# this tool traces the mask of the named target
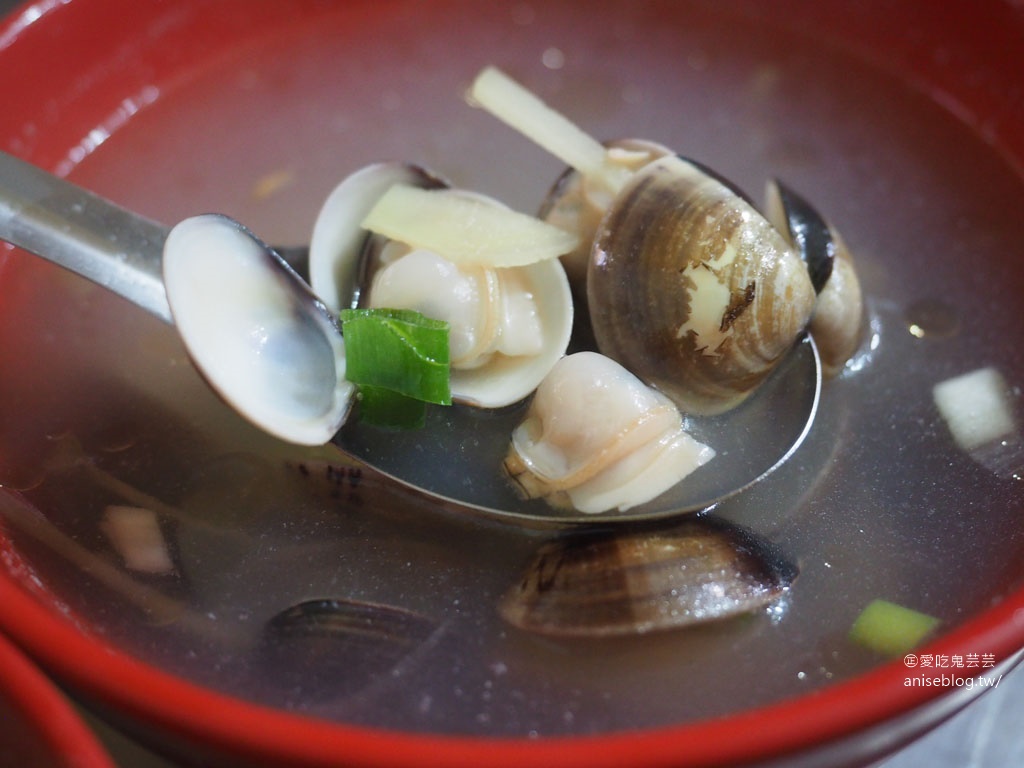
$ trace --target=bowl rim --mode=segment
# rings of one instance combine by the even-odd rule
[[[419,735],[346,725],[280,711],[220,694],[147,665],[74,623],[45,589],[35,584],[0,524],[0,627],[57,678],[102,708],[132,716],[148,727],[226,755],[305,766],[334,764],[342,754],[352,765],[520,765],[527,761],[596,767],[608,765],[685,766],[733,764],[793,754],[853,734],[923,707],[949,692],[949,688],[903,686],[907,668],[899,658],[854,678],[805,695],[715,719],[625,733],[533,739]],[[859,54],[921,88],[978,131],[1024,178],[1024,101],[1011,96],[1024,91],[1024,74],[1010,56],[1024,44],[1024,12],[996,0],[970,9],[907,3],[896,7],[878,0],[855,4],[804,3],[799,0],[780,0],[772,9],[792,27],[841,44],[852,35]],[[28,1],[0,22],[0,65],[19,72],[57,45],[65,62],[75,56],[90,57],[125,33],[125,17],[141,24],[157,17],[159,4],[125,0],[76,0],[64,3]],[[139,93],[146,79],[200,65],[217,34],[258,36],[300,9],[317,7],[316,0],[252,4],[242,0],[224,0],[203,7],[205,35],[195,40],[178,36],[176,52],[138,47],[145,72],[106,73],[116,93]],[[1024,646],[1024,588],[1019,589],[919,650],[921,654],[950,655],[973,649],[1005,660]],[[96,123],[94,111],[63,123],[35,126],[48,137],[46,146],[35,143],[24,127],[0,120],[0,137],[15,130],[18,138],[2,148],[55,171]],[[46,89],[62,75],[50,75],[32,89],[15,83],[19,107],[31,115],[45,108]],[[933,55],[936,47],[956,32],[958,45],[952,64]],[[754,4],[736,0],[737,12],[758,14]],[[882,7],[891,24],[876,24]],[[1005,83],[1008,77],[1013,88],[982,87]],[[914,36],[900,36],[901,29],[915,29]],[[350,12],[361,13],[364,5],[356,2]]]
[[[403,733],[342,724],[281,711],[216,692],[147,665],[70,622],[43,587],[28,588],[6,573],[0,573],[0,627],[37,659],[45,669],[93,704],[138,719],[147,730],[171,734],[219,754],[305,766],[333,766],[343,753],[348,764],[363,766],[516,766],[538,764],[600,768],[604,766],[689,766],[740,765],[753,760],[795,754],[848,736],[922,708],[952,690],[948,687],[904,686],[902,681],[910,673],[899,658],[859,676],[808,694],[718,718],[679,725],[591,736],[546,737],[542,739],[471,737]],[[979,648],[1001,661],[1012,658],[1022,646],[1024,631],[1024,593],[1023,589],[982,614],[914,652],[950,656]],[[0,535],[0,549],[19,559],[9,540]]]
[[[81,768],[115,768],[114,762],[98,739],[75,710],[64,693],[7,637],[0,635],[0,696],[22,720],[21,738],[36,742],[43,749],[55,768],[62,766]]]

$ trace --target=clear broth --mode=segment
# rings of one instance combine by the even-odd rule
[[[637,136],[658,140],[703,161],[758,197],[766,177],[777,175],[815,203],[842,232],[857,259],[869,305],[871,330],[853,365],[824,389],[821,415],[803,449],[765,482],[712,512],[769,538],[799,564],[802,575],[774,609],[716,625],[615,640],[567,641],[528,635],[501,623],[495,605],[537,546],[552,534],[468,518],[433,506],[324,450],[293,449],[259,434],[218,402],[195,373],[172,331],[91,285],[18,253],[4,283],[6,321],[0,328],[1,484],[24,495],[46,518],[11,533],[25,562],[80,626],[147,662],[240,698],[347,722],[420,732],[535,736],[624,730],[712,717],[809,692],[865,671],[883,660],[848,643],[846,632],[864,605],[879,596],[937,616],[950,628],[1022,585],[1019,480],[995,475],[955,447],[930,398],[936,381],[995,364],[1020,395],[1024,318],[1016,307],[1024,282],[1017,255],[1024,238],[1024,185],[980,138],[925,96],[837,49],[700,5],[546,2],[538,5],[393,3],[384,14],[325,10],[169,83],[155,83],[148,104],[73,167],[72,179],[164,222],[212,209],[238,217],[271,243],[305,242],[322,199],[342,177],[366,163],[389,158],[416,161],[524,211],[534,210],[562,168],[542,151],[461,100],[461,92],[483,64],[501,65],[598,138]],[[309,598],[347,598],[407,608],[434,619],[439,629],[400,661],[364,678],[321,655],[267,655],[263,632],[272,615]],[[147,504],[158,511],[178,572],[146,578],[125,570],[99,524],[107,504]],[[43,465],[69,433],[80,442],[85,462]],[[103,479],[113,477],[155,500],[134,497]],[[472,36],[451,20],[471,14]]]

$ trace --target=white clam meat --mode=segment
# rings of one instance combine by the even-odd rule
[[[615,509],[624,510],[653,499],[714,457],[715,451],[686,434],[678,408],[667,397],[649,387],[613,360],[595,352],[581,352],[562,357],[538,388],[524,421],[515,429],[504,468],[528,497],[544,497],[555,506],[567,505],[585,513],[599,513]]]
[[[242,415],[267,432],[292,443],[314,445],[329,442],[349,413],[354,387],[345,377],[344,343],[327,310],[315,300],[306,284],[271,250],[235,220],[212,213],[185,219],[170,231],[163,252],[163,276],[173,320],[193,362],[215,390]]]
[[[535,294],[526,286],[522,271],[462,267],[427,249],[402,249],[403,253],[393,258],[383,258],[380,270],[374,275],[368,299],[369,306],[413,308],[427,316],[448,322],[451,327],[449,344],[451,361],[458,377],[465,371],[477,369],[488,364],[496,354],[512,357],[539,355],[543,352],[543,331]]]
[[[573,306],[568,281],[558,258],[524,259],[517,253],[515,266],[499,266],[492,260],[448,252],[445,247],[403,241],[371,231],[364,223],[384,196],[398,185],[437,190],[451,202],[472,202],[480,212],[500,220],[486,236],[503,246],[518,239],[529,242],[530,235],[521,238],[517,223],[502,231],[503,218],[522,217],[489,197],[447,188],[435,176],[409,165],[384,163],[369,166],[349,176],[332,192],[317,218],[310,250],[310,271],[313,290],[332,308],[357,306],[415,310],[450,324],[451,386],[453,400],[486,408],[504,407],[528,396],[567,349],[572,328]],[[530,217],[533,227],[552,231],[556,229]],[[567,243],[575,244],[575,238],[565,235]],[[469,232],[467,241],[481,235]]]

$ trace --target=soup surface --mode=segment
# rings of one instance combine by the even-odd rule
[[[1017,253],[1024,238],[1024,184],[979,137],[928,98],[847,54],[767,24],[681,3],[501,4],[398,2],[380,13],[342,4],[256,40],[126,99],[135,105],[67,150],[71,179],[167,223],[201,211],[227,212],[275,244],[307,242],[319,205],[339,179],[370,161],[413,160],[523,211],[534,211],[562,168],[541,150],[462,100],[462,92],[481,66],[498,64],[600,139],[634,136],[657,140],[716,169],[758,198],[766,178],[776,175],[816,204],[841,232],[856,257],[871,315],[868,338],[841,376],[825,385],[819,417],[804,447],[768,480],[710,512],[770,540],[801,568],[785,599],[765,612],[693,629],[605,640],[554,640],[505,625],[495,607],[533,552],[554,533],[480,520],[434,506],[350,463],[333,449],[296,449],[259,434],[219,402],[193,370],[173,330],[85,282],[21,253],[7,256],[1,341],[0,503],[23,561],[81,626],[150,663],[241,698],[343,721],[416,731],[537,736],[630,729],[711,717],[805,693],[864,671],[883,660],[847,641],[849,626],[871,600],[884,597],[956,625],[1021,585],[1020,457],[1014,437],[1001,446],[995,464],[958,449],[931,398],[936,382],[995,365],[1017,401],[1024,376],[1024,318],[1017,307],[1024,283]],[[314,598],[356,601],[414,612],[386,642],[360,643],[347,634],[289,632],[272,618]],[[171,564],[144,572],[115,543],[112,507],[152,512]],[[451,19],[471,15],[472,35]]]

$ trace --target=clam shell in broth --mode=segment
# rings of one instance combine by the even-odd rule
[[[817,344],[824,374],[831,377],[839,374],[861,344],[867,324],[862,291],[852,255],[842,237],[817,209],[793,190],[777,180],[770,180],[766,186],[765,205],[766,215],[794,247],[806,263],[818,296],[809,326],[809,331]]]
[[[672,398],[685,411],[703,414],[720,413],[740,403],[764,380],[797,339],[809,320],[817,297],[804,264],[785,239],[758,211],[727,185],[681,157],[669,156],[655,160],[636,172],[611,205],[595,238],[587,278],[590,319],[599,349]]]
[[[364,692],[376,686],[386,685],[399,677],[394,671],[429,644],[441,632],[441,625],[430,617],[400,607],[345,598],[322,598],[308,600],[279,612],[264,627],[260,651],[270,673],[270,681],[288,690],[303,690],[305,695],[332,699]]]
[[[526,631],[552,636],[597,637],[623,636],[679,628],[727,618],[768,606],[781,597],[796,577],[798,569],[766,542],[719,520],[702,517],[671,524],[626,532],[572,532],[543,544],[524,571],[522,579],[503,596],[499,609],[506,622]]]
[[[452,355],[451,392],[455,401],[485,408],[505,407],[528,397],[566,350],[572,330],[573,306],[569,284],[559,259],[552,258],[514,267],[493,267],[479,263],[464,267],[447,261],[445,254],[414,248],[364,229],[361,222],[381,198],[393,185],[402,184],[428,189],[451,189],[445,181],[419,167],[402,163],[374,163],[350,175],[332,191],[317,217],[310,248],[311,287],[333,309],[359,306],[411,309],[451,324]],[[451,190],[496,208],[507,209],[501,202],[470,191]],[[459,361],[456,339],[467,339],[465,360]],[[398,302],[376,298],[388,286],[389,295],[400,295]],[[382,256],[390,249],[391,264]]]

